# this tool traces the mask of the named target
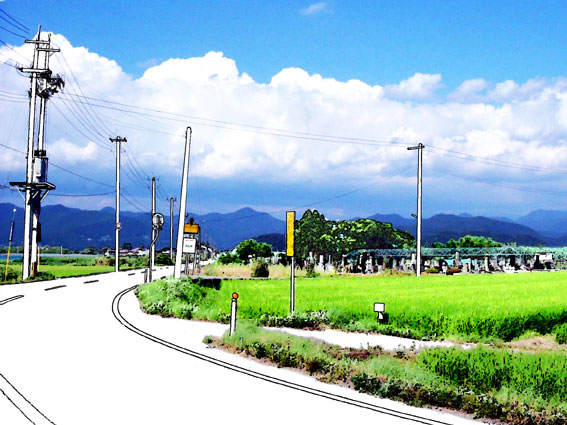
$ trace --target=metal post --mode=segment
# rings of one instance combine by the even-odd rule
[[[152,219],[156,211],[156,178],[152,176],[152,198],[151,215]],[[152,244],[150,247],[149,257],[149,265],[150,269],[153,269],[155,265],[155,245]],[[156,230],[152,224],[151,240],[153,241],[155,237]]]
[[[184,227],[186,206],[187,188],[189,166],[190,148],[192,131],[191,127],[187,127],[185,137],[185,147],[183,168],[181,186],[179,218],[176,249],[176,257],[174,269],[174,278],[180,278],[181,276],[182,247],[183,243]]]
[[[293,314],[295,309],[295,259],[293,255],[291,258],[291,266],[290,287],[290,310],[291,314]]]
[[[25,203],[24,220],[23,264],[22,265],[22,279],[27,279],[30,275],[30,249],[31,233],[30,235],[31,215],[32,189],[31,187],[33,171],[33,153],[35,129],[36,96],[37,94],[37,74],[32,71],[30,79],[31,79],[30,96],[29,115],[28,134],[28,141],[26,171]],[[32,69],[37,69],[38,65],[38,44],[34,44],[34,52]],[[30,42],[36,41],[40,41],[41,27],[40,25],[36,38]]]
[[[237,304],[238,295],[236,292],[232,294],[231,306],[230,327],[229,334],[231,337],[234,333],[236,329]]]
[[[120,158],[121,142],[127,142],[127,138],[122,138],[119,136],[114,139],[110,138],[110,141],[116,143],[116,201],[115,224],[115,272],[119,272],[119,254],[120,246],[119,233],[121,229],[120,216]]]
[[[173,262],[173,211],[174,203],[176,200],[176,198],[169,198],[170,202],[170,258]]]
[[[422,153],[424,146],[421,142],[417,146],[413,147],[407,147],[408,150],[418,150],[418,159],[417,182],[417,220],[416,249],[417,253],[416,272],[417,277],[421,276],[421,250],[422,228]]]

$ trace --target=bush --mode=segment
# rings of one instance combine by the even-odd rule
[[[114,257],[99,256],[94,259],[93,264],[95,266],[114,266],[115,261]]]
[[[306,277],[309,278],[314,278],[320,276],[320,274],[316,272],[315,271],[315,264],[308,262],[305,267],[306,273]]]
[[[35,277],[30,277],[24,280],[25,282],[32,281],[36,281],[53,280],[56,278],[54,274],[50,272],[41,272],[41,271],[37,273]]]
[[[263,260],[260,260],[252,264],[252,272],[251,276],[254,277],[269,277],[269,268],[267,262]]]
[[[6,276],[2,276],[5,277],[6,282],[16,282],[20,280],[21,279],[21,275],[16,271],[9,268]],[[2,274],[5,275],[5,270],[6,269],[2,270]],[[4,279],[2,279],[3,280],[4,282]]]
[[[239,257],[235,254],[230,253],[226,253],[219,257],[218,262],[218,263],[223,264],[233,264],[233,263],[237,264],[241,264],[242,262]]]
[[[438,274],[439,272],[439,270],[438,269],[434,267],[429,267],[431,268],[426,269],[425,272],[431,274]]]
[[[567,323],[565,323],[555,328],[554,332],[557,343],[562,344],[567,344]]]
[[[446,275],[452,275],[458,273],[460,273],[460,269],[456,267],[452,267],[447,270]]]
[[[170,254],[163,253],[161,253],[156,256],[155,264],[158,265],[162,265],[166,266],[173,265],[173,263],[169,255]]]

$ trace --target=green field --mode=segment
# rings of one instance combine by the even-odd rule
[[[312,311],[325,311],[332,326],[353,330],[366,330],[428,338],[456,336],[462,339],[476,341],[486,338],[494,338],[506,341],[516,338],[529,331],[545,334],[550,333],[559,324],[567,322],[567,272],[447,276],[425,275],[420,278],[405,276],[363,277],[325,277],[310,279],[302,278],[296,279],[296,309],[298,313]],[[238,306],[239,317],[258,320],[266,315],[285,316],[289,314],[289,282],[285,280],[263,281],[236,280],[223,282],[220,290],[209,291],[192,314],[196,318],[217,320],[229,314],[231,293],[236,292],[240,295]],[[153,286],[140,287],[140,297],[143,303],[157,302],[163,298],[163,290],[158,289],[160,284],[154,282]],[[390,319],[389,325],[378,325],[373,310],[373,302],[384,302]],[[183,303],[183,298],[168,297],[170,305]]]

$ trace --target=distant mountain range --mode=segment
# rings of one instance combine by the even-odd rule
[[[466,213],[458,215],[446,214],[438,214],[423,220],[423,243],[444,242],[450,239],[456,239],[467,234],[491,237],[500,242],[515,242],[519,245],[567,246],[567,212],[559,211],[538,210],[516,220],[500,217],[474,217]],[[108,207],[98,211],[84,210],[57,205],[42,207],[41,217],[42,227],[42,244],[56,246],[60,245],[76,250],[91,246],[95,247],[114,246],[114,209]],[[265,213],[256,211],[250,208],[245,208],[226,214],[212,213],[201,215],[191,213],[187,214],[202,226],[202,241],[207,241],[216,248],[224,250],[233,248],[241,240],[253,237],[272,244],[275,249],[282,250],[285,242],[285,222]],[[151,231],[150,213],[121,212],[121,243],[129,242],[134,246],[149,246]],[[23,208],[7,203],[0,203],[0,245],[7,245],[13,208],[16,209],[16,228],[13,244],[23,245]],[[415,236],[416,228],[415,219],[403,217],[397,214],[376,214],[369,217],[378,221],[391,223],[395,228],[408,231]],[[169,247],[169,216],[165,216],[166,222],[157,243],[158,248]],[[174,239],[176,234],[178,216],[174,216]]]

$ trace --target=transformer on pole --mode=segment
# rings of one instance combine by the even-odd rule
[[[21,192],[25,192],[24,221],[24,240],[22,270],[22,278],[35,277],[37,270],[38,241],[41,241],[41,229],[39,219],[41,204],[48,192],[55,189],[55,185],[47,181],[47,171],[48,159],[46,155],[44,131],[45,122],[46,102],[49,97],[64,87],[64,80],[58,75],[53,75],[49,67],[49,58],[52,53],[61,51],[51,47],[50,34],[46,40],[41,40],[41,25],[36,36],[33,40],[25,40],[26,43],[34,44],[34,54],[31,68],[19,67],[20,72],[30,74],[30,96],[27,157],[26,168],[26,180],[22,182],[10,182],[10,185],[17,186]],[[36,106],[37,95],[41,98],[37,146],[35,142]],[[43,55],[43,63],[40,67],[40,55]]]

